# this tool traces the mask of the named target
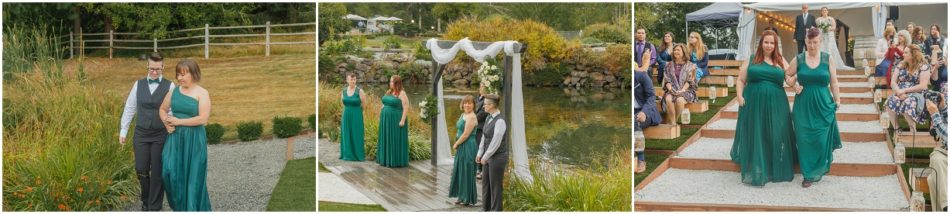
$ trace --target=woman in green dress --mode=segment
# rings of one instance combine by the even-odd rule
[[[402,86],[401,77],[397,75],[393,75],[390,80],[389,84],[390,88],[382,98],[383,107],[380,114],[376,162],[385,167],[403,167],[408,166],[409,157],[408,138],[408,125],[406,121],[409,108],[408,102],[408,98]]]
[[[473,96],[467,95],[461,101],[460,106],[463,112],[456,124],[457,132],[457,139],[452,148],[456,151],[450,186],[449,197],[457,197],[456,205],[463,204],[467,206],[473,206],[477,201],[477,194],[475,178],[476,164],[474,161],[478,149],[478,145],[475,141],[474,130],[478,124],[476,116],[474,112],[475,108],[475,100]]]
[[[178,86],[167,94],[160,108],[159,116],[166,124],[171,127],[162,154],[162,177],[169,206],[175,211],[211,211],[211,205],[206,183],[207,171],[207,142],[205,126],[211,111],[211,103],[207,90],[197,84],[200,79],[200,70],[196,62],[190,59],[185,59],[177,65],[176,70]]]
[[[362,110],[362,105],[365,95],[363,90],[356,86],[357,78],[355,73],[350,73],[346,75],[348,87],[343,90],[342,95],[342,102],[344,106],[341,123],[340,146],[340,159],[350,161],[363,161],[365,156],[364,147],[364,124]]]
[[[741,168],[741,181],[746,184],[754,186],[763,186],[768,182],[792,181],[793,177],[794,155],[794,137],[788,102],[782,83],[785,79],[784,69],[787,64],[777,50],[778,37],[774,31],[767,30],[762,33],[756,53],[740,67],[740,74],[736,85],[737,93],[742,95],[736,98],[739,105],[739,109],[734,141],[731,150],[731,160]]]
[[[820,31],[813,27],[807,31],[806,44],[806,51],[793,58],[785,74],[792,79],[796,79],[800,86],[796,86],[798,93],[795,97],[793,107],[793,117],[796,139],[797,156],[803,177],[802,187],[807,188],[814,182],[820,181],[823,176],[828,173],[833,160],[833,151],[842,147],[840,136],[836,119],[836,112],[840,105],[840,100],[835,61],[829,61],[829,54],[818,50],[821,42]]]

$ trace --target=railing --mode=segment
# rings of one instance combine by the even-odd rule
[[[271,42],[272,36],[285,36],[312,35],[316,38],[316,22],[303,23],[281,24],[272,24],[268,21],[263,25],[235,26],[228,26],[212,27],[207,24],[203,27],[179,30],[168,32],[173,34],[178,33],[199,32],[203,31],[204,35],[186,36],[163,39],[152,38],[151,40],[145,39],[116,39],[116,36],[135,36],[142,35],[141,33],[121,32],[115,32],[111,30],[104,33],[83,33],[81,28],[79,33],[70,32],[69,35],[59,36],[64,41],[59,44],[69,46],[70,59],[74,57],[76,50],[78,50],[80,56],[84,56],[85,50],[92,49],[108,49],[109,58],[113,58],[113,51],[117,49],[122,50],[151,50],[157,52],[160,50],[177,49],[197,47],[204,47],[204,59],[210,58],[210,46],[244,46],[263,45],[265,48],[265,56],[270,56],[271,46],[276,45],[301,45],[310,44],[315,45],[317,41],[303,41]],[[258,29],[264,27],[264,34],[220,34],[214,35],[210,33],[214,30],[239,29]],[[211,38],[239,38],[242,37],[263,37],[265,40],[258,42],[211,42]],[[314,31],[295,32],[283,33],[271,33],[272,28],[287,27],[298,27],[301,26],[313,26]],[[203,38],[203,42],[190,44],[176,44],[172,46],[160,46],[160,43],[164,43],[191,39],[200,39]],[[86,46],[87,43],[98,43],[103,44],[100,46]],[[133,44],[152,43],[151,47],[136,45]],[[96,39],[85,39],[91,37]]]

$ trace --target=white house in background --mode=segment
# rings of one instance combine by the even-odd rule
[[[367,25],[367,19],[358,15],[352,14],[348,14],[342,18],[351,21],[351,28],[350,32],[352,33],[353,32],[357,33],[361,32],[365,30]]]
[[[369,33],[374,33],[389,32],[390,34],[394,33],[393,23],[397,23],[402,21],[402,19],[395,17],[376,16],[367,20],[366,31]]]

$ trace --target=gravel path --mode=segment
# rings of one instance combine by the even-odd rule
[[[723,171],[669,169],[640,191],[635,194],[635,201],[691,203],[733,204],[788,206],[841,208],[858,209],[883,209],[898,210],[909,206],[905,200],[896,174],[887,176],[871,177],[825,176],[822,181],[814,183],[812,187],[806,189],[800,186],[802,179],[800,174],[796,174],[794,180],[790,182],[769,183],[762,187],[752,187],[741,183],[739,173]]]
[[[842,148],[834,151],[834,163],[867,163],[888,164],[893,163],[889,150],[884,142],[842,142]],[[704,137],[691,144],[678,154],[679,157],[701,159],[727,160],[731,159],[730,155],[733,139],[715,138],[706,138]]]
[[[871,84],[866,81],[861,81],[863,82],[841,82],[839,83],[839,87],[852,87],[859,88],[857,87],[866,88],[870,88],[872,87]]]
[[[880,126],[879,121],[838,121],[839,131],[845,133],[880,133],[884,130]],[[737,122],[737,119],[720,119],[707,125],[708,129],[717,130],[735,130]]]
[[[278,182],[280,174],[285,165],[286,139],[268,139],[255,141],[213,145],[208,145],[208,156],[207,183],[213,211],[264,211],[270,198],[271,193]],[[313,135],[302,135],[296,137],[294,148],[294,159],[301,159],[315,156],[315,140]],[[122,210],[124,211],[138,211],[140,206],[136,196],[136,200]],[[163,211],[171,211],[166,202]]]

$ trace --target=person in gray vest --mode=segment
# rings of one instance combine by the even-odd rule
[[[140,183],[141,191],[142,211],[161,211],[163,204],[164,191],[162,177],[162,151],[168,133],[175,128],[164,124],[159,116],[159,108],[169,90],[174,87],[174,83],[163,78],[163,57],[157,52],[153,52],[148,57],[147,68],[148,72],[147,77],[136,81],[133,85],[125,104],[121,120],[119,143],[125,146],[128,130],[134,116],[136,120],[133,143],[136,173]]]
[[[507,166],[509,157],[508,151],[509,145],[505,138],[507,129],[505,120],[497,106],[499,99],[497,95],[490,94],[485,96],[484,107],[486,111],[490,114],[486,119],[482,129],[483,134],[476,158],[476,162],[482,165],[483,211],[503,211],[502,204],[502,187],[505,170]]]

